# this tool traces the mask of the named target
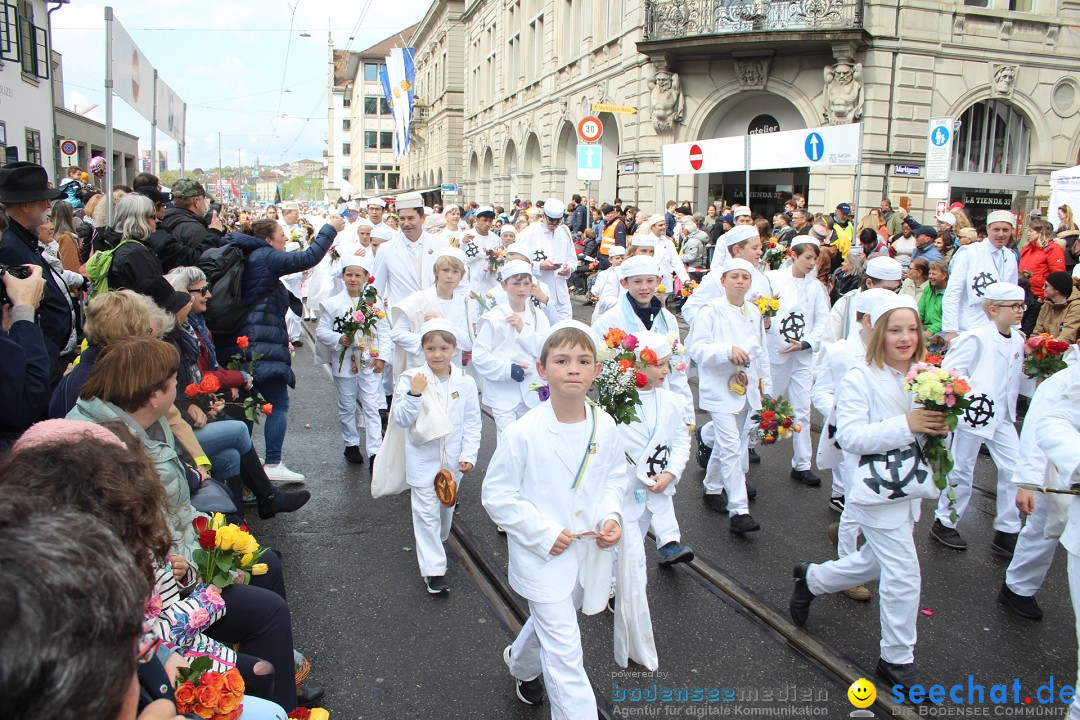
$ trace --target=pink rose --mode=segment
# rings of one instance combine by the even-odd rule
[[[638,341],[636,337],[632,335],[627,335],[623,340],[621,344],[624,349],[628,351],[634,351],[638,345]]]
[[[353,318],[356,322],[360,323],[364,322],[365,319],[363,311],[358,310],[353,314]]]
[[[955,395],[950,395],[945,396],[945,403],[947,407],[952,407],[956,404],[956,399]]]

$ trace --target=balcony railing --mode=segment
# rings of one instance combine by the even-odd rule
[[[431,112],[431,106],[416,103],[413,108],[413,113],[412,122],[416,125],[426,125],[430,118]]]
[[[827,30],[846,30],[862,28],[863,0],[646,0],[645,40],[664,40],[690,36],[774,31]]]

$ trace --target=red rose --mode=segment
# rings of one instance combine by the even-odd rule
[[[1052,354],[1061,354],[1067,351],[1070,346],[1068,342],[1052,340],[1047,343],[1047,350]]]
[[[792,426],[793,422],[790,418],[786,418],[782,423],[783,427],[788,428]]]
[[[369,276],[367,281],[369,285],[370,284],[374,284],[375,282],[375,277],[373,276]]]
[[[288,718],[291,720],[307,720],[310,716],[310,710],[307,708],[297,708],[288,714]]]
[[[265,415],[270,415],[273,410],[273,405],[270,403],[266,403],[261,406],[260,411]]]
[[[216,532],[213,530],[204,530],[199,533],[198,537],[198,541],[201,548],[207,551],[212,551],[216,546]]]
[[[764,431],[767,431],[769,427],[769,422],[767,421],[763,421],[759,423],[759,428]]]
[[[648,380],[646,376],[642,373],[635,373],[635,385],[638,389],[646,387]]]
[[[209,519],[204,515],[200,515],[195,518],[192,522],[193,526],[197,532],[201,533],[206,530],[209,524]]]
[[[185,387],[184,394],[189,398],[193,398],[200,394],[200,389],[198,384],[192,383]]]
[[[239,349],[248,349],[250,342],[248,336],[239,336],[237,339],[237,345]]]
[[[768,410],[770,411],[765,411],[761,413],[761,417],[763,421],[771,422],[775,419],[776,415],[775,411]]]

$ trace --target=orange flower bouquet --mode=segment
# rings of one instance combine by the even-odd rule
[[[177,711],[182,714],[195,714],[206,720],[237,720],[243,712],[242,702],[245,689],[245,683],[238,670],[234,667],[223,673],[211,671],[212,663],[209,657],[203,656],[193,660],[188,668],[179,668],[174,695]]]

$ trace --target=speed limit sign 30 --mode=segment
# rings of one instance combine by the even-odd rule
[[[577,126],[579,137],[583,142],[592,143],[597,141],[602,137],[603,131],[603,126],[598,117],[589,115],[581,119]]]

